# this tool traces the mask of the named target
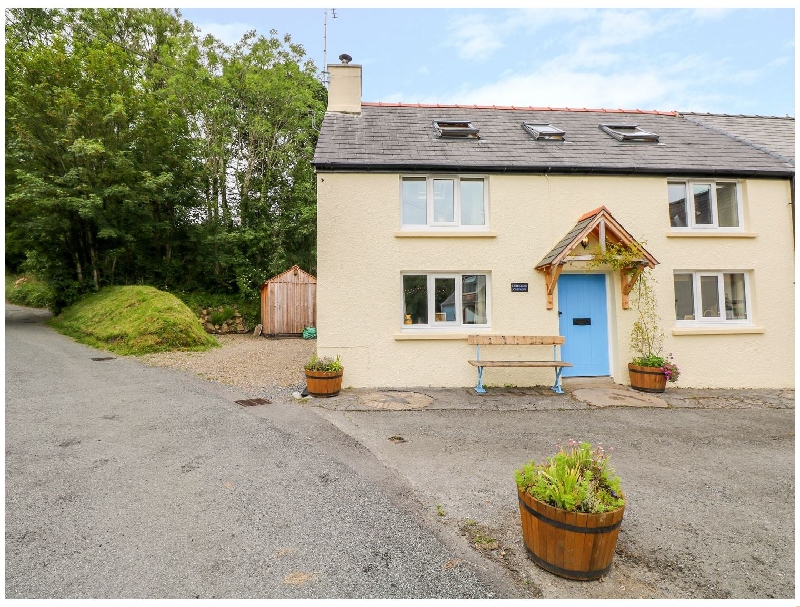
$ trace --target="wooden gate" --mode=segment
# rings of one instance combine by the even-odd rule
[[[270,279],[263,284],[261,290],[261,320],[263,327],[263,333],[267,335],[292,335],[301,334],[306,327],[316,327],[316,278],[295,265],[285,272]]]

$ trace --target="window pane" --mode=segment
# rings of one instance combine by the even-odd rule
[[[713,220],[710,196],[711,196],[711,184],[693,184],[694,204],[694,224],[709,225],[713,224]]]
[[[693,274],[674,274],[675,306],[676,320],[695,320],[694,305],[693,282]]]
[[[423,225],[427,224],[426,208],[427,205],[426,178],[402,179],[402,223],[405,225]]]
[[[669,183],[668,189],[670,225],[673,227],[687,227],[686,206],[686,184],[682,183]]]
[[[482,179],[480,180],[461,180],[460,184],[461,206],[461,225],[485,225],[484,196],[484,183]]]
[[[708,317],[717,318],[720,316],[719,301],[719,284],[718,276],[700,276],[700,283],[702,310],[703,317]]]
[[[716,183],[716,191],[718,215],[718,225],[721,227],[738,227],[739,223],[737,202],[736,195],[736,183]]]
[[[428,324],[428,311],[427,278],[425,275],[403,275],[403,281],[404,303],[404,324]]]
[[[487,324],[486,303],[486,275],[464,275],[462,279],[462,303],[463,309],[462,316],[464,324]]]
[[[747,318],[744,274],[724,274],[724,291],[725,299],[726,319],[731,320],[746,320]]]
[[[456,320],[456,298],[455,289],[456,283],[455,278],[435,278],[435,291],[434,298],[435,322],[442,322],[447,321],[452,322]]]
[[[452,223],[455,221],[454,210],[454,185],[452,179],[444,180],[436,178],[433,182],[433,210],[435,223]]]

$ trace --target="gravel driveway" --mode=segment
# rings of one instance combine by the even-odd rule
[[[600,599],[679,598],[794,598],[794,390],[705,390],[667,389],[662,408],[614,406],[602,409],[568,395],[557,396],[545,388],[493,390],[479,398],[470,389],[346,390],[337,398],[294,401],[290,394],[303,386],[302,365],[314,351],[315,341],[229,336],[220,340],[224,347],[208,353],[155,355],[142,359],[149,364],[176,367],[317,413],[361,444],[408,485],[424,507],[416,513],[440,536],[469,545],[490,566],[501,566],[512,583],[532,597]],[[526,459],[541,459],[553,452],[553,442],[576,438],[617,447],[613,460],[629,498],[613,567],[608,576],[597,582],[571,582],[545,573],[531,562],[522,543],[512,473]]]
[[[274,396],[290,394],[305,383],[303,366],[316,351],[316,341],[297,338],[270,339],[246,334],[215,335],[221,346],[205,352],[168,352],[139,356],[139,360],[148,365],[181,369],[222,384],[231,385],[253,392],[268,393]]]

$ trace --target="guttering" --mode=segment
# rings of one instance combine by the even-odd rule
[[[439,172],[484,173],[558,174],[650,175],[677,177],[719,177],[794,179],[795,171],[762,169],[708,169],[697,167],[675,167],[665,168],[633,166],[623,167],[593,166],[572,166],[528,165],[524,166],[492,165],[436,164],[417,163],[397,164],[339,163],[333,162],[312,163],[317,171],[341,172]]]

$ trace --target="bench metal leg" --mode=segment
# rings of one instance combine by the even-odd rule
[[[561,374],[564,367],[556,367],[555,370],[556,377],[555,382],[551,389],[555,392],[559,394],[563,394],[564,393],[561,387],[560,382]]]
[[[482,384],[483,367],[477,367],[478,371],[478,382],[475,388],[476,393],[485,395],[486,391]]]

